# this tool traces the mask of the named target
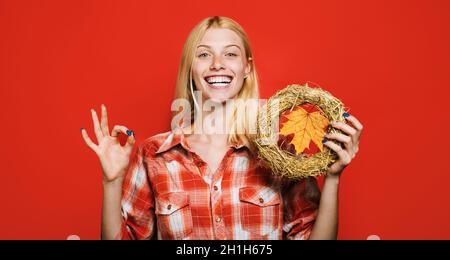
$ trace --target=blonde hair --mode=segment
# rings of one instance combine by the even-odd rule
[[[242,88],[234,99],[243,100],[252,99],[259,100],[259,87],[257,74],[253,59],[251,47],[247,36],[242,27],[236,22],[230,18],[219,16],[213,16],[205,19],[196,25],[190,33],[184,45],[176,84],[175,99],[184,99],[188,100],[191,108],[198,107],[193,92],[192,66],[194,59],[197,46],[207,30],[211,28],[229,29],[236,33],[241,39],[243,43],[247,60],[249,62],[251,62],[251,70],[245,79]],[[233,145],[242,144],[248,148],[254,154],[255,148],[251,140],[255,134],[252,130],[256,129],[256,119],[258,106],[250,106],[246,105],[241,102],[234,102],[236,103],[233,109],[230,125],[227,133],[229,133],[228,139],[228,143]],[[190,116],[192,125],[194,119],[193,114],[193,109]]]

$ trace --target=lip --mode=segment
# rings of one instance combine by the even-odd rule
[[[234,77],[235,76],[224,74],[214,74],[210,75],[206,75],[205,78],[204,76],[205,82],[207,78],[212,77],[230,77],[233,81]]]
[[[204,76],[204,78],[216,76],[224,76],[234,78],[234,76],[227,74],[210,74],[212,75],[208,75]]]
[[[209,88],[211,88],[217,90],[225,90],[229,89],[233,82],[233,79],[227,86],[223,87],[219,87],[212,85],[205,81],[205,82]]]
[[[225,90],[229,89],[229,88],[232,84],[234,80],[234,77],[230,75],[222,74],[214,74],[212,75],[208,75],[204,77],[203,78],[204,82],[206,83],[208,87],[217,90]],[[231,81],[227,86],[223,87],[218,87],[211,84],[206,80],[209,77],[214,77],[217,76],[230,77],[231,79]]]

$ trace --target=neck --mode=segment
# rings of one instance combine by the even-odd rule
[[[227,109],[227,105],[226,102],[222,104],[220,103],[211,103],[209,111],[202,111],[196,115],[193,125],[194,134],[198,140],[202,142],[220,145],[228,145],[228,136],[227,117],[229,113],[226,113]]]

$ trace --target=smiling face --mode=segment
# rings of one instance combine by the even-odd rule
[[[249,73],[251,68],[246,56],[245,50],[241,38],[233,31],[228,29],[214,28],[210,28],[205,33],[197,47],[192,67],[193,79],[197,90],[202,91],[203,99],[210,99],[215,102],[221,103],[236,96],[242,88],[245,76]]]

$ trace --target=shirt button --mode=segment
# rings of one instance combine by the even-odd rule
[[[170,203],[167,207],[168,211],[169,210],[173,207],[172,206]]]
[[[218,188],[215,184],[214,187],[213,187],[216,192],[218,189]]]
[[[217,217],[216,220],[217,223],[220,223],[222,219],[219,217]]]
[[[263,198],[259,198],[259,201],[261,204],[264,203],[264,199]]]

